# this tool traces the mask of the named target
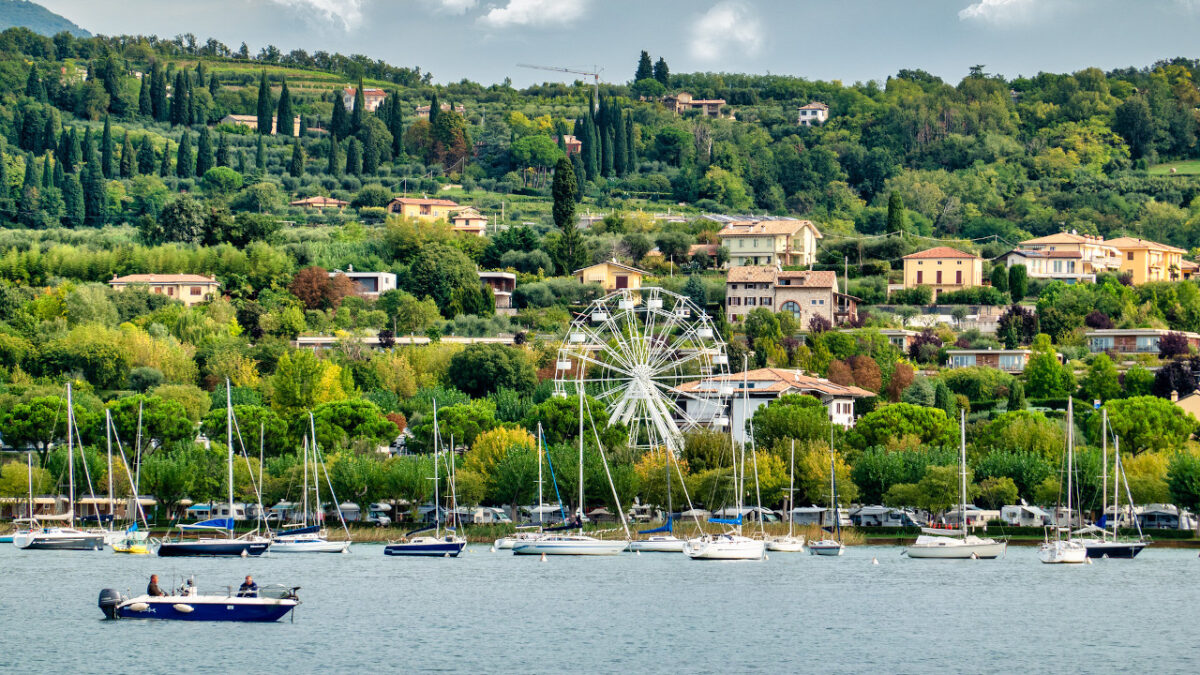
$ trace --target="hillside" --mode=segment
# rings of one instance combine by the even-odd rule
[[[0,30],[16,27],[25,27],[39,34],[49,36],[65,31],[77,37],[90,37],[91,33],[77,25],[68,19],[51,11],[40,5],[26,0],[0,0]]]

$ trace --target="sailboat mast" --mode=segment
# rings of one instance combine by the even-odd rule
[[[27,455],[27,468],[28,502],[28,515],[31,522],[34,517],[34,503],[32,477],[32,452]],[[29,526],[32,528],[32,521]]]
[[[1073,527],[1072,504],[1073,478],[1073,449],[1074,445],[1073,426],[1073,400],[1068,397],[1068,412],[1067,416],[1068,432],[1067,467],[1067,505],[1068,535],[1070,535],[1070,528]]]
[[[73,396],[71,383],[67,381],[67,425],[68,447],[68,480],[69,484],[68,488],[69,492],[68,496],[69,504],[69,527],[74,529],[74,509],[75,501],[74,478],[73,445],[74,432],[73,431]]]
[[[582,518],[584,511],[584,432],[583,418],[584,414],[583,365],[582,359],[580,362],[578,387],[579,407],[579,522],[580,526],[579,530],[581,535],[583,534],[583,527]]]
[[[966,493],[967,489],[966,482],[965,432],[965,410],[960,410],[960,523],[964,538],[968,531],[966,511]]]
[[[113,481],[112,446],[111,442],[112,430],[111,410],[106,409],[106,438],[108,481],[108,510],[115,523],[115,509]]]
[[[438,469],[438,454],[440,446],[440,432],[437,419],[436,399],[433,406],[434,426],[434,463],[433,467],[434,495],[435,535],[440,537],[440,499],[438,487],[439,476]]]
[[[307,527],[308,503],[308,445],[309,439],[308,434],[305,434],[303,439],[302,452],[303,489],[302,490],[302,525]]]
[[[140,486],[141,443],[142,435],[142,420],[144,400],[139,400],[138,409],[138,419],[134,453],[135,459],[135,475],[134,482]],[[135,497],[137,497],[137,491],[135,488]]]
[[[537,510],[539,524],[542,520],[540,511],[543,501],[543,475],[542,471],[543,463],[542,430],[542,426],[539,421],[537,428],[537,442],[538,464],[538,480],[537,493],[538,497]],[[518,514],[514,513],[512,517],[516,518]]]
[[[1119,437],[1115,438],[1114,455],[1114,474],[1113,478],[1114,488],[1114,503],[1113,535],[1114,540],[1118,537],[1119,501],[1121,474],[1119,447]]]
[[[226,382],[227,454],[228,494],[228,514],[231,526],[229,530],[229,539],[234,537],[234,527],[236,519],[236,514],[234,506],[234,483],[233,460],[233,417],[231,397],[231,385],[228,377]]]
[[[793,512],[794,506],[794,465],[795,441],[793,438],[791,442],[789,477],[789,487],[787,504],[788,512],[788,522],[789,526],[788,535],[789,537],[793,536],[794,518]]]
[[[736,513],[738,524],[738,533],[741,533],[742,508],[743,502],[745,475],[745,446],[748,439],[744,437],[741,446],[740,479],[739,483],[738,458],[736,452],[733,457]],[[751,416],[748,393],[748,356],[743,354],[743,434],[745,434]]]
[[[1101,518],[1105,518],[1107,511],[1107,484],[1108,476],[1107,453],[1107,411],[1106,408],[1102,410],[1102,486],[1101,494],[1102,496],[1102,503]],[[1114,516],[1115,514],[1116,503],[1114,500]],[[1114,461],[1114,470],[1115,468],[1115,459]]]

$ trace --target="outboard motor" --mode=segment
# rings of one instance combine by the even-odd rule
[[[98,602],[99,607],[108,619],[119,619],[117,608],[124,600],[120,593],[115,589],[108,588],[100,591]]]

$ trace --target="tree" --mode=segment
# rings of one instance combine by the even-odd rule
[[[164,145],[164,149],[159,168],[159,176],[165,178],[171,175],[171,144],[169,140],[167,140]]]
[[[351,112],[349,134],[356,134],[360,131],[366,112],[365,93],[363,80],[360,76],[357,88],[355,90],[353,106]],[[431,124],[432,122],[432,113],[431,111]]]
[[[1080,385],[1080,394],[1084,399],[1106,401],[1121,397],[1122,391],[1117,370],[1108,355],[1101,353],[1094,357]]]
[[[292,146],[291,157],[289,163],[289,175],[295,178],[303,177],[305,165],[305,154],[299,139],[295,139]]]
[[[264,139],[261,135],[257,137],[255,156],[255,168],[261,172],[266,170],[267,166],[265,143]]]
[[[257,105],[257,132],[260,136],[272,134],[273,121],[272,118],[274,110],[274,106],[265,68],[261,73],[258,92]]]
[[[1152,146],[1155,126],[1150,107],[1145,98],[1140,95],[1135,95],[1128,98],[1115,108],[1112,129],[1124,139],[1129,146],[1131,158],[1136,160],[1145,156]]]
[[[344,449],[352,447],[353,441],[361,441],[375,445],[390,442],[399,434],[399,428],[384,416],[381,410],[372,402],[362,399],[345,399],[321,404],[313,409],[313,418],[318,443],[321,448],[327,449],[331,448]]]
[[[661,56],[655,64],[653,70],[653,77],[666,88],[670,88],[669,76],[670,78],[668,64]]]
[[[886,233],[898,233],[902,235],[906,232],[907,226],[907,222],[904,204],[902,196],[897,192],[893,191],[889,196],[887,212],[886,229]]]
[[[828,440],[830,425],[829,412],[818,398],[805,395],[788,394],[783,396],[769,405],[760,407],[755,410],[746,431],[753,430],[753,437],[756,445],[761,448],[777,448],[787,440],[793,439],[800,442]]]
[[[294,133],[294,116],[290,94],[288,87],[286,75],[282,79],[276,118],[277,134],[284,137],[292,137]]]
[[[136,174],[137,168],[137,163],[134,148],[128,131],[126,131],[123,138],[119,166],[119,174],[121,178],[126,179],[132,178]]]
[[[696,275],[690,275],[688,280],[683,289],[683,294],[691,300],[696,306],[702,310],[706,308],[708,303],[707,292],[702,280]]]
[[[1153,393],[1156,383],[1156,375],[1141,365],[1135,365],[1126,371],[1122,379],[1123,389],[1127,396],[1139,396],[1150,395]]]
[[[192,153],[190,134],[185,130],[181,136],[176,162],[176,175],[180,178],[192,178],[195,174],[195,163]]]
[[[89,227],[101,227],[107,222],[108,199],[106,182],[104,178],[98,158],[94,157],[92,161],[88,162],[83,171],[81,182],[84,200],[85,225]]]
[[[101,166],[103,175],[107,180],[112,178],[116,175],[115,149],[109,116],[106,115],[103,129],[101,145]]]
[[[1015,349],[1021,345],[1031,343],[1037,334],[1038,328],[1038,320],[1036,315],[1030,310],[1014,303],[1000,318],[997,325],[997,335],[1003,342],[1006,349]],[[1016,288],[1010,285],[1010,289]]]
[[[536,383],[533,366],[521,350],[497,344],[472,344],[451,358],[447,374],[450,381],[456,388],[474,397],[484,396],[502,388],[510,389],[522,394],[531,393]]]
[[[151,218],[146,221],[146,227],[140,233],[143,241],[151,245],[169,242],[177,242],[193,244],[201,243],[206,227],[206,211],[203,205],[188,195],[181,195],[164,207],[158,220]]]
[[[160,61],[154,60],[151,65],[150,90],[151,117],[157,122],[168,122],[169,106],[167,95],[166,76]]]
[[[340,145],[337,138],[331,135],[327,162],[326,173],[335,177],[340,177],[343,172],[342,156]]]
[[[862,449],[875,446],[888,447],[898,443],[904,443],[907,436],[923,445],[940,446],[953,443],[957,426],[954,421],[946,417],[945,412],[939,409],[912,405],[907,403],[894,403],[882,407],[861,417],[853,428],[846,434],[846,443],[851,447]]]
[[[1177,332],[1169,332],[1159,338],[1159,359],[1169,359],[1189,354],[1190,348],[1187,337],[1183,333]]]
[[[333,106],[330,130],[332,136],[343,139],[350,135],[350,125],[342,95],[340,91],[335,91],[333,95]]]
[[[270,406],[286,420],[296,420],[320,404],[347,398],[343,383],[343,372],[341,367],[327,360],[318,359],[311,351],[302,350],[284,354],[278,360],[276,370],[270,379],[272,395]]]
[[[74,228],[83,226],[86,219],[86,213],[83,189],[77,174],[73,173],[65,176],[62,189],[63,208],[62,221],[65,226]]]
[[[214,152],[211,139],[211,135],[208,127],[204,126],[200,130],[196,153],[196,158],[194,175],[198,176],[202,176],[214,166]]]
[[[642,50],[640,55],[634,78],[634,82],[646,79],[650,79],[654,77],[654,70],[649,52]]]
[[[1035,339],[1031,347],[1032,351],[1024,371],[1028,395],[1034,398],[1059,398],[1069,396],[1075,390],[1075,379],[1072,370],[1061,362],[1047,335],[1039,334]]]
[[[212,195],[228,196],[242,187],[243,179],[241,174],[227,167],[219,166],[207,170],[201,178],[201,184],[205,192]]]
[[[1138,396],[1124,399],[1107,401],[1109,431],[1120,438],[1122,449],[1136,454],[1146,451],[1159,451],[1181,449],[1197,429],[1197,421],[1189,414],[1168,400],[1151,396]],[[1098,439],[1101,422],[1098,415],[1093,415],[1089,422],[1089,433]]]
[[[1020,381],[1015,381],[1010,388],[1007,400],[1006,410],[1010,412],[1025,410],[1026,404],[1024,385]]]
[[[195,429],[184,408],[178,401],[168,400],[152,395],[139,394],[118,399],[108,404],[115,430],[119,438],[130,440],[138,438],[140,418],[142,437],[148,441],[152,439],[161,444],[172,444],[195,437]]]
[[[223,167],[232,168],[231,152],[229,147],[228,134],[221,132],[219,135],[219,140],[216,155],[216,166]]]
[[[346,158],[346,164],[345,169],[347,173],[357,176],[361,176],[363,171],[362,152],[362,144],[357,138],[351,137],[348,142],[348,146]]]
[[[1027,294],[1028,286],[1027,266],[1018,264],[1010,267],[1008,271],[1009,276],[1008,283],[1008,287],[1011,298],[1015,304],[1024,298]]]
[[[311,266],[298,271],[293,278],[288,290],[310,310],[320,309],[325,306],[329,291],[330,278],[328,273],[323,267]]]
[[[992,270],[990,278],[992,287],[1002,292],[1008,292],[1008,269],[1002,264],[997,264]]]
[[[975,503],[985,509],[998,510],[1006,505],[1015,504],[1019,496],[1019,492],[1012,478],[1004,477],[984,479],[979,483],[975,492]]]
[[[1170,496],[1173,503],[1179,507],[1188,509],[1195,513],[1200,507],[1200,456],[1192,452],[1180,452],[1173,455],[1169,463],[1166,477]]]
[[[944,381],[940,379],[936,379],[934,386],[934,406],[944,411],[947,417],[953,420],[958,419],[958,415],[959,409],[957,400]]]

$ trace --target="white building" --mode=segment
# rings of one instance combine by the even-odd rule
[[[820,125],[826,122],[829,117],[829,107],[825,104],[821,102],[811,102],[799,108],[798,115],[798,124],[804,126]]]
[[[677,402],[692,418],[704,420],[725,417],[731,423],[734,440],[745,443],[747,436],[747,422],[758,408],[769,404],[785,394],[800,394],[813,396],[825,405],[832,423],[847,429],[855,424],[854,401],[860,398],[873,397],[875,393],[855,387],[839,385],[824,379],[805,375],[801,371],[773,368],[764,368],[750,371],[683,383],[676,388]],[[727,402],[725,411],[716,411],[713,400],[724,398]]]
[[[397,289],[397,277],[395,273],[381,272],[365,272],[355,271],[351,265],[346,271],[336,270],[328,272],[330,278],[341,275],[346,276],[358,286],[360,294],[367,297],[378,297],[382,292]]]

